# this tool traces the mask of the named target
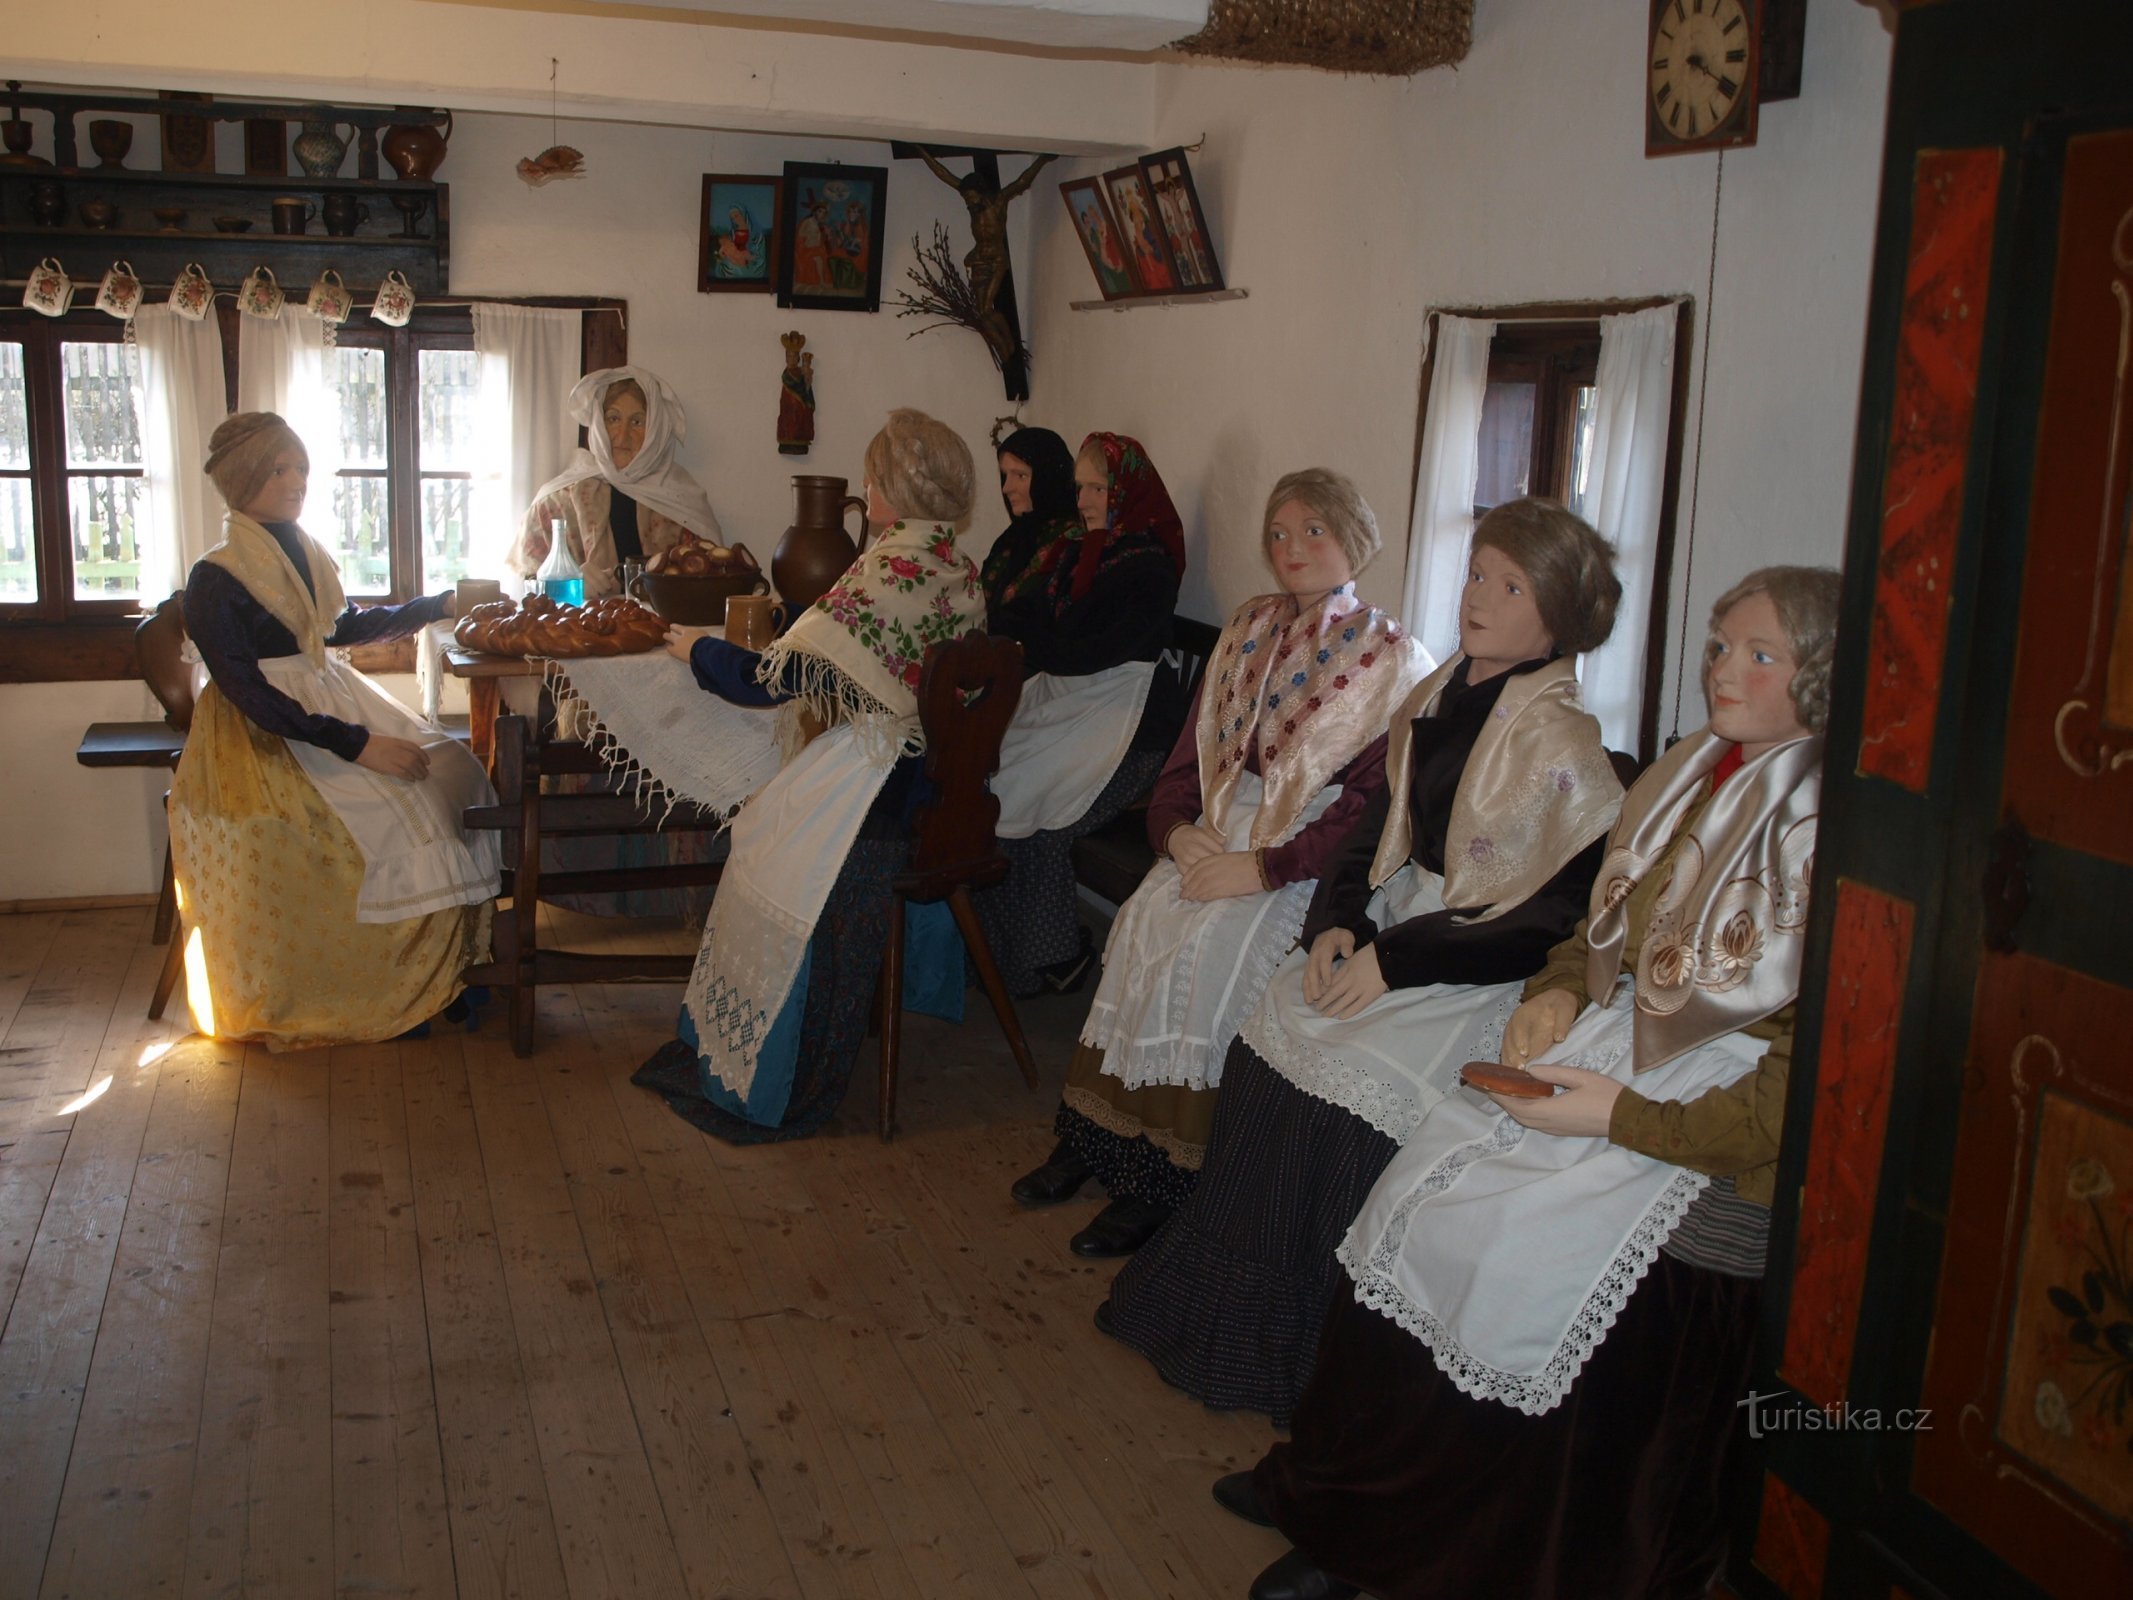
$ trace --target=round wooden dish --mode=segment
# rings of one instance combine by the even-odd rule
[[[688,576],[646,572],[637,581],[635,595],[667,622],[690,626],[723,625],[727,599],[738,594],[769,593],[769,581],[759,570],[716,576]]]

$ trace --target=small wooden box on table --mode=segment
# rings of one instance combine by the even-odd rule
[[[467,810],[464,820],[467,830],[490,829],[503,833],[504,891],[512,902],[494,921],[491,962],[467,969],[466,983],[508,989],[510,1033],[515,1055],[532,1053],[536,988],[547,983],[686,980],[694,959],[687,955],[593,953],[539,947],[537,907],[542,896],[614,893],[717,883],[723,866],[717,862],[546,872],[541,867],[541,843],[550,837],[717,831],[724,820],[716,813],[684,801],[669,809],[616,793],[543,794],[542,777],[604,772],[599,754],[583,742],[543,737],[535,719],[512,714],[494,717],[491,769],[499,803]]]

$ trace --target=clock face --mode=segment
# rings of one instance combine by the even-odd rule
[[[1694,142],[1706,139],[1732,119],[1747,92],[1751,68],[1752,28],[1743,0],[1667,0],[1653,21],[1649,61],[1649,90],[1652,113],[1675,141]]]

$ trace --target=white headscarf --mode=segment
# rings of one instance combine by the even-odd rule
[[[597,476],[630,497],[711,542],[723,542],[719,523],[700,484],[672,459],[673,450],[686,435],[686,414],[676,394],[666,382],[645,368],[629,365],[588,372],[571,390],[567,404],[570,416],[586,428],[589,448],[579,447],[566,469],[535,492],[535,505],[577,481]],[[643,446],[625,467],[615,465],[602,414],[607,390],[625,380],[635,380],[647,399]]]

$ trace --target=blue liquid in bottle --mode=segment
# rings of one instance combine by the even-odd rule
[[[584,601],[584,584],[582,570],[569,548],[564,521],[554,517],[549,524],[550,547],[547,558],[539,570],[537,581],[540,592],[559,605],[583,606]]]
[[[540,582],[541,591],[548,597],[559,604],[582,606],[584,602],[584,586],[582,574],[567,577],[543,578]]]

